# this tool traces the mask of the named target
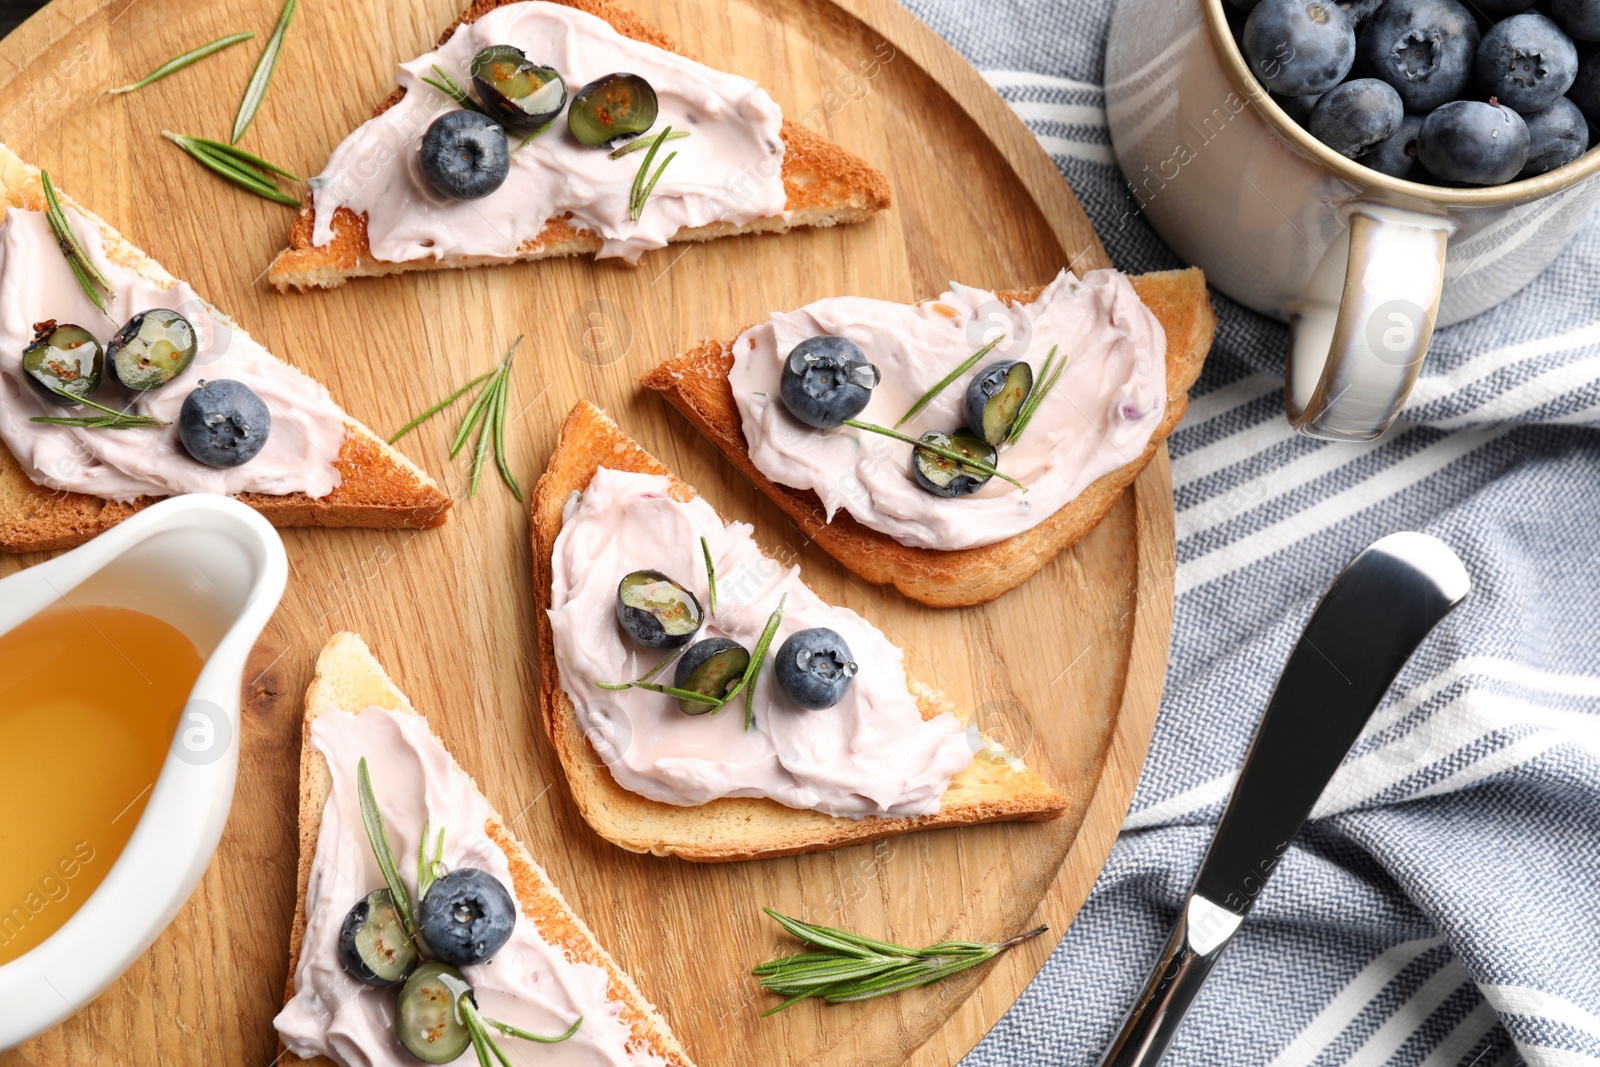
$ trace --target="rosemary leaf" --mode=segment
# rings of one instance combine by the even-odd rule
[[[405,425],[388,440],[388,444],[394,444],[418,426],[457,400],[475,385],[492,375],[495,371],[489,370],[472,379],[449,396],[428,409]]]
[[[70,426],[82,428],[105,428],[120,429],[168,426],[166,421],[153,416],[128,414],[100,404],[85,397],[80,397],[56,388],[56,393],[74,402],[102,412],[102,416],[80,417],[58,417],[34,416],[30,421],[48,424]]]
[[[482,412],[481,425],[474,455],[469,492],[469,497],[475,497],[480,481],[482,471],[493,436],[492,428],[493,414],[498,402],[498,394],[504,383],[503,374],[498,374],[485,391],[486,402]]]
[[[647,135],[639,137],[615,149],[608,154],[609,159],[618,159],[633,152],[646,149],[661,141],[682,139],[691,136],[690,131],[672,131],[669,126],[668,130],[658,135]]]
[[[991,341],[975,352],[929,390],[895,423],[896,430],[919,413],[946,388],[968,371],[984,356],[994,349],[999,342],[1004,339],[1004,334]]]
[[[515,344],[506,361],[506,368],[498,395],[496,408],[491,417],[495,435],[494,447],[497,466],[503,480],[511,490],[517,502],[523,501],[523,494],[510,469],[505,447],[505,424],[511,380],[510,367],[516,348]]]
[[[668,165],[675,159],[678,153],[674,151],[665,159],[644,188],[632,216],[633,221],[637,221],[642,215],[645,205]]]
[[[716,609],[717,592],[715,568],[707,539],[703,535],[700,540],[706,568],[709,588],[708,597],[708,613],[714,618]]]
[[[463,108],[483,113],[483,110],[453,78],[437,64],[433,64],[433,69],[442,81],[437,81],[424,77],[423,81],[441,92]]]
[[[409,896],[399,874],[373,790],[366,760],[363,756],[359,761],[357,778],[358,798],[363,821],[369,841],[407,935],[415,938],[418,931]]]
[[[755,683],[781,620],[787,596],[786,592],[780,599],[779,605],[770,616],[753,652],[745,672],[740,681],[725,697],[725,702],[730,701],[743,689],[745,697],[745,717],[744,728],[747,732],[754,725],[754,711],[753,704]]]
[[[256,155],[234,145],[192,135],[190,141],[228,157],[237,163],[248,164],[256,168],[279,175],[292,181],[300,181],[296,175]],[[263,175],[263,180],[272,180]]]
[[[848,418],[844,424],[855,428],[889,437],[958,463],[966,467],[994,477],[998,477],[1016,486],[1023,492],[1028,492],[1027,487],[1016,479],[1000,471],[995,467],[964,455],[955,450],[913,438],[890,429]]]
[[[243,41],[251,39],[255,36],[255,32],[242,32],[225,36],[172,59],[157,68],[138,81],[104,91],[109,95],[128,93],[147,86],[200,60]]]
[[[597,687],[612,691],[618,691],[634,688],[638,688],[718,708],[724,705],[728,698],[718,698],[674,687],[662,685],[644,680],[625,683],[613,683],[595,682]]]
[[[291,207],[299,207],[302,201],[285,192],[256,167],[263,165],[278,173],[288,173],[262,160],[254,163],[259,157],[240,158],[238,154],[225,151],[212,142],[163,130],[162,135],[176,144],[194,159],[218,175],[263,198]]]
[[[297,7],[298,0],[286,0],[276,27],[270,37],[248,84],[236,120],[230,142],[236,144],[240,141],[256,115],[263,100],[276,67],[286,33]]]
[[[1039,377],[1026,397],[1006,438],[1005,445],[1014,444],[1020,437],[1044,399],[1053,388],[1069,362],[1070,356],[1063,359],[1051,374],[1051,367],[1059,346],[1052,346]]]
[[[99,310],[106,312],[105,297],[111,295],[111,285],[88,258],[79,245],[47,172],[40,170],[40,179],[46,202],[46,219],[56,241],[84,292]]]
[[[449,456],[454,459],[479,423],[486,417],[488,405],[493,390],[498,380],[499,369],[497,367],[489,383],[478,395],[470,406],[456,436],[452,441]]]
[[[533,1034],[514,1026],[483,1016],[483,1021],[490,1026],[509,1036],[545,1044],[553,1044],[565,1041],[571,1037],[577,1032],[583,1021],[581,1014],[570,1027],[563,1033],[554,1037],[547,1037]]]
[[[676,156],[676,152],[671,153],[655,172],[653,177],[648,177],[655,158],[662,144],[669,140],[673,127],[668,126],[652,140],[633,182],[630,194],[630,219],[635,222],[640,219],[646,202],[667,166]]]

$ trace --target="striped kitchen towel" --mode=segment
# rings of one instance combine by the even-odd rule
[[[1175,918],[1276,677],[1320,593],[1356,551],[1393,530],[1427,530],[1451,544],[1469,565],[1476,590],[1411,661],[1202,993],[1165,1062],[1183,1065],[1458,1067],[1600,1065],[1600,434],[1600,221],[1592,220],[1557,263],[1502,307],[1438,334],[1401,425],[1373,445],[1327,444],[1295,436],[1281,411],[1285,327],[1215,295],[1220,327],[1209,364],[1171,446],[1177,514],[1177,603],[1172,655],[1154,744],[1122,835],[1090,899],[1035,983],[968,1059],[970,1067],[1097,1064]],[[1139,215],[1112,158],[1101,77],[1112,0],[909,0],[910,7],[974,62],[1027,122],[1063,171],[1119,267],[1138,272],[1179,265]],[[1171,86],[1179,68],[1172,62],[1150,84],[1111,88],[1112,107]]]

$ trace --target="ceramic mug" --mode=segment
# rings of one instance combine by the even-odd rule
[[[1325,439],[1370,440],[1382,434],[1396,418],[1418,374],[1434,328],[1467,319],[1510,297],[1552,262],[1586,219],[1599,190],[1600,151],[1546,174],[1496,187],[1446,188],[1391,178],[1341,155],[1315,139],[1269,98],[1238,48],[1221,0],[1121,0],[1113,15],[1106,53],[1106,109],[1115,154],[1135,201],[1122,222],[1142,213],[1179,256],[1203,269],[1212,285],[1235,301],[1291,323],[1285,401],[1289,421],[1304,434]]]

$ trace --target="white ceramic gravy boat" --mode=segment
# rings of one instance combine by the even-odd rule
[[[6,632],[64,597],[76,606],[103,605],[135,609],[170,623],[194,642],[205,661],[140,821],[103,881],[59,930],[34,948],[0,968],[0,1048],[8,1048],[44,1030],[79,1009],[126,970],[171,922],[200,880],[218,844],[231,804],[237,772],[240,700],[246,659],[286,588],[287,562],[278,534],[263,518],[242,503],[218,496],[186,495],[159,502],[73,551],[0,580],[0,633]]]

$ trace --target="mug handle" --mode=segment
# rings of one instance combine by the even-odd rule
[[[1456,227],[1451,219],[1384,205],[1357,202],[1345,209],[1350,244],[1340,302],[1310,302],[1292,315],[1284,403],[1290,423],[1304,435],[1328,440],[1365,441],[1380,437],[1396,419],[1417,377],[1429,345],[1440,302],[1447,242]]]

